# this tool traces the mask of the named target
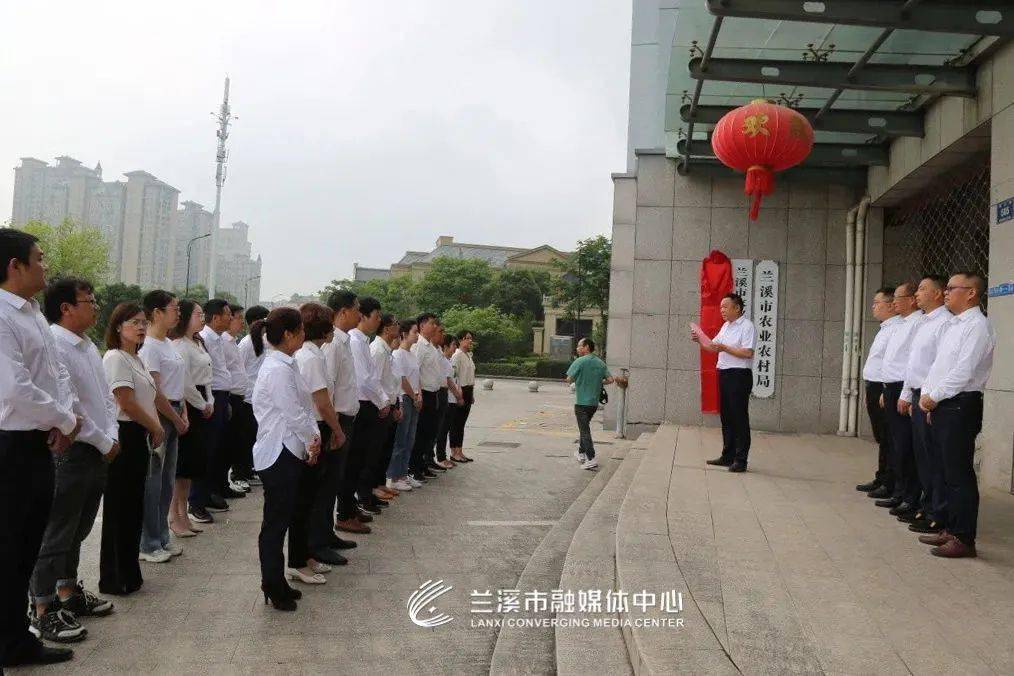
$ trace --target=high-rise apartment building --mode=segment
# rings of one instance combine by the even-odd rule
[[[121,254],[120,280],[127,284],[136,284],[144,288],[169,288],[173,282],[176,244],[175,231],[179,191],[146,172],[138,170],[125,173],[128,179],[125,194],[124,221]]]
[[[208,276],[209,250],[208,237],[198,238],[210,234],[212,225],[214,221],[213,214],[205,209],[201,204],[189,200],[182,203],[182,208],[178,211],[175,243],[174,288],[183,290],[190,286],[207,283]]]

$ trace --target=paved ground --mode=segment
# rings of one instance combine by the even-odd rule
[[[229,673],[418,673],[479,674],[487,671],[495,640],[495,629],[469,628],[470,591],[512,587],[541,539],[591,479],[571,458],[576,435],[569,393],[564,385],[542,384],[542,391],[533,395],[522,382],[498,381],[493,392],[478,391],[466,439],[466,453],[477,461],[451,471],[423,489],[401,496],[374,524],[374,534],[357,537],[360,547],[352,552],[350,565],[329,573],[327,585],[310,588],[301,584],[305,596],[295,613],[282,613],[264,606],[259,590],[256,538],[261,519],[259,490],[240,502],[199,537],[184,540],[185,554],[167,565],[142,563],[146,586],[132,597],[117,600],[113,616],[88,620],[89,638],[75,647],[74,673],[96,672]],[[405,605],[411,592],[429,579],[442,579],[455,588],[438,601],[440,610],[458,618],[451,624],[433,629],[418,628],[409,619]],[[98,531],[87,540],[82,573],[89,588],[96,588]],[[520,443],[518,448],[486,446],[483,442]],[[609,445],[600,447],[600,454],[608,457]],[[610,441],[610,433],[595,433]]]
[[[721,447],[718,429],[680,428],[668,494],[668,533],[685,582],[708,626],[707,631],[687,634],[684,648],[695,654],[724,653],[741,673],[1014,674],[1014,495],[983,489],[979,521],[979,559],[945,560],[933,557],[907,528],[853,488],[855,483],[868,479],[876,461],[872,443],[826,436],[755,434],[749,473],[736,475],[703,463]]]

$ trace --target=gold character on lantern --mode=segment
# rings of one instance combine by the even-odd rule
[[[766,136],[771,135],[766,126],[769,119],[768,115],[759,114],[761,115],[752,115],[745,118],[743,124],[743,131],[744,135],[754,138],[759,133]]]

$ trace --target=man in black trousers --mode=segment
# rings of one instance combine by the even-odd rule
[[[948,322],[940,337],[936,356],[923,384],[919,404],[934,429],[935,442],[942,450],[947,509],[946,528],[938,534],[920,536],[920,542],[934,545],[931,554],[946,558],[975,557],[979,495],[974,464],[975,438],[981,430],[983,411],[983,392],[991,371],[996,338],[994,329],[979,307],[986,290],[986,280],[978,274],[967,272],[953,275],[945,288],[945,304],[954,316]]]
[[[73,396],[67,371],[58,359],[56,342],[34,296],[46,288],[44,255],[34,236],[11,228],[0,229],[0,667],[61,662],[73,658],[72,649],[46,647],[29,630],[27,603],[30,577],[34,569],[53,500],[55,480],[53,455],[65,452],[81,429],[82,419],[73,413]]]
[[[419,420],[410,464],[411,474],[418,481],[435,478],[436,474],[429,469],[428,465],[432,457],[439,423],[438,392],[442,384],[446,384],[445,361],[438,347],[434,344],[439,328],[439,319],[431,313],[422,313],[417,320],[419,339],[411,349],[419,362],[420,370],[420,383],[423,401],[423,405],[419,413]]]
[[[875,440],[878,445],[878,467],[873,481],[855,486],[857,490],[865,492],[872,498],[882,499],[891,498],[894,492],[894,478],[890,463],[890,437],[884,413],[884,393],[882,369],[884,354],[891,334],[901,320],[896,315],[893,304],[895,288],[886,286],[879,289],[875,294],[872,306],[872,314],[881,324],[872,344],[862,373],[865,384],[866,406]]]

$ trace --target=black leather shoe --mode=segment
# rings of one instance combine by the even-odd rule
[[[881,484],[879,487],[866,494],[869,496],[867,497],[878,499],[888,498],[892,496],[893,490]]]
[[[206,509],[210,511],[229,511],[229,506],[225,499],[220,496],[215,494],[210,494]]]
[[[427,465],[427,469],[431,470],[439,471],[443,472],[448,470],[447,469],[433,462],[432,462]]]
[[[0,667],[10,667],[37,664],[52,664],[64,662],[72,659],[74,654],[73,650],[69,648],[57,647],[52,647],[41,645],[36,648],[26,652],[24,655],[16,655],[8,657]]]
[[[913,515],[916,513],[917,509],[908,503],[903,501],[897,506],[891,509],[889,513],[894,516],[898,516],[902,514],[912,513]]]
[[[365,510],[359,510],[356,514],[356,518],[363,523],[369,523],[373,521],[373,516]]]
[[[743,463],[738,462],[734,462],[734,463],[728,466],[728,471],[733,472],[741,473],[747,471],[747,465]]]
[[[374,496],[370,503],[372,505],[376,507],[385,507],[389,506],[390,502],[388,501]]]
[[[346,540],[336,537],[334,542],[332,543],[332,547],[336,549],[343,550],[356,548],[358,546],[356,542],[352,541]]]
[[[313,558],[318,561],[324,563],[337,566],[343,566],[348,564],[348,560],[336,550],[332,549],[322,549],[313,553]]]
[[[378,506],[366,503],[361,506],[361,510],[377,515],[381,514],[382,509]]]
[[[246,492],[235,491],[230,488],[225,488],[220,491],[219,495],[225,499],[229,499],[246,498]]]
[[[423,471],[422,476],[426,477],[427,479],[431,479],[436,478],[437,474],[433,472],[428,469],[427,469]]]
[[[929,534],[934,533],[940,533],[943,529],[943,524],[935,521],[923,520],[917,520],[909,525],[909,530],[918,533],[925,533]]]
[[[877,489],[882,485],[877,479],[873,479],[875,480],[869,482],[857,485],[856,488],[857,491],[864,492],[868,493]]]
[[[730,459],[726,459],[725,457],[721,457],[705,461],[707,465],[718,466],[723,466],[727,467],[733,465],[734,461]]]
[[[876,500],[875,504],[877,507],[890,508],[894,508],[903,503],[900,498],[891,497],[889,498],[880,500]]]
[[[896,514],[898,522],[907,523],[914,523],[917,519],[918,512],[912,511]]]

